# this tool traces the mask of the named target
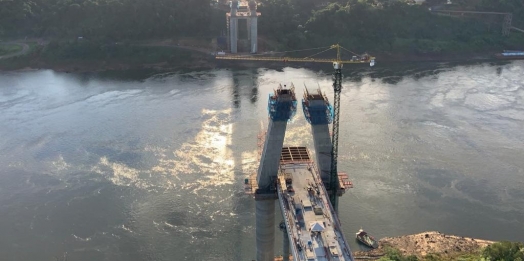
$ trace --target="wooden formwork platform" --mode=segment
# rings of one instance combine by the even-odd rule
[[[283,256],[277,256],[279,257],[275,257],[274,260],[275,261],[283,261]],[[291,254],[289,257],[289,260],[293,260],[293,256]]]

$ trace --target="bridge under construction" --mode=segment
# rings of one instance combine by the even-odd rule
[[[297,113],[297,102],[294,86],[281,86],[269,96],[268,105],[269,122],[266,133],[259,136],[260,165],[256,174],[246,181],[247,191],[254,194],[256,202],[256,231],[257,261],[274,261],[275,217],[275,202],[278,198],[284,221],[279,225],[284,234],[283,261],[289,260],[291,250],[294,260],[353,260],[351,251],[342,231],[337,213],[338,199],[352,185],[346,174],[337,171],[340,104],[340,96],[342,88],[342,68],[344,64],[364,64],[375,65],[375,58],[365,53],[359,56],[336,43],[328,48],[324,47],[309,49],[325,49],[315,54],[305,57],[267,57],[255,55],[232,55],[218,54],[215,59],[229,60],[332,63],[334,70],[333,78],[334,106],[330,104],[327,98],[319,89],[317,93],[311,93],[306,89],[301,103],[305,118],[311,125],[316,155],[316,164],[314,164],[306,147],[283,147],[284,140],[288,121]],[[331,50],[336,50],[336,59],[328,59],[316,56]],[[342,59],[341,49],[353,54],[350,59]],[[329,124],[333,124],[331,134]]]
[[[256,201],[256,225],[257,261],[274,261],[275,217],[275,203],[277,199],[282,213],[283,222],[279,224],[284,236],[283,253],[283,260],[289,260],[290,256],[295,260],[354,260],[348,243],[341,229],[341,224],[335,209],[330,200],[330,193],[336,193],[338,197],[353,186],[345,173],[339,173],[337,182],[339,185],[337,191],[327,191],[324,184],[329,184],[332,177],[330,170],[332,145],[328,126],[333,120],[333,109],[326,97],[319,89],[317,93],[310,94],[306,89],[302,102],[303,112],[306,119],[311,125],[316,153],[316,165],[306,147],[284,147],[283,144],[288,121],[296,114],[297,104],[294,86],[286,87],[279,86],[269,97],[268,105],[269,123],[266,132],[259,137],[260,153],[260,165],[256,174],[246,181],[246,188],[248,192],[253,194]]]

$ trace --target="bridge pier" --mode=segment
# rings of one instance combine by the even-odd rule
[[[286,229],[285,231],[284,229],[283,234],[283,261],[289,261],[290,249],[290,245],[289,236]]]
[[[331,178],[331,159],[332,143],[329,128],[329,124],[333,121],[332,107],[324,94],[319,89],[317,93],[310,93],[306,88],[302,104],[305,118],[311,125],[311,127],[316,155],[316,160],[319,172],[323,183],[329,186]]]
[[[288,89],[280,87],[273,94],[269,96],[268,107],[268,111],[270,119],[259,166],[257,174],[257,180],[258,188],[255,193],[256,205],[256,232],[257,254],[257,261],[274,261],[275,217],[275,209],[276,179],[278,172],[287,123],[294,115],[296,111],[296,100],[293,86]]]
[[[274,261],[274,249],[275,227],[275,200],[259,200],[255,202],[256,206],[256,232],[257,254],[257,261]]]
[[[246,20],[247,28],[248,41],[249,48],[246,48],[252,53],[256,53],[258,48],[257,28],[257,24],[258,16],[261,16],[260,12],[257,12],[257,3],[253,0],[248,1],[250,2],[244,1],[233,0],[230,2],[231,6],[230,12],[226,14],[228,30],[228,41],[229,49],[231,53],[238,53],[238,20]],[[244,45],[241,45],[241,52]]]

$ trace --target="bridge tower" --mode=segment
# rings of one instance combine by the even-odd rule
[[[306,88],[302,102],[302,106],[305,118],[311,125],[311,127],[316,155],[316,161],[321,178],[326,187],[329,188],[331,176],[331,159],[332,143],[330,134],[329,125],[333,120],[333,109],[326,96],[322,93],[320,89],[315,93],[310,93]]]
[[[257,174],[257,180],[258,188],[255,192],[256,208],[256,231],[257,261],[273,261],[274,257],[275,221],[276,180],[280,164],[280,161],[287,123],[292,118],[296,112],[296,99],[293,86],[283,89],[281,85],[274,93],[269,96],[268,106],[269,122],[260,162]]]
[[[232,53],[238,53],[238,46],[239,20],[245,20],[247,24],[247,32],[249,45],[249,49],[251,53],[256,53],[258,50],[258,17],[262,14],[259,12],[257,12],[257,5],[256,1],[252,0],[248,1],[243,1],[234,0],[230,2],[230,12],[226,14],[228,31],[228,41],[229,51]]]

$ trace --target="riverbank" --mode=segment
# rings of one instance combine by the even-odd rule
[[[435,231],[430,231],[417,234],[394,237],[387,237],[379,240],[379,247],[370,251],[358,251],[354,253],[357,260],[377,260],[387,254],[390,249],[398,249],[400,253],[406,256],[415,256],[422,260],[429,256],[435,256],[441,258],[435,260],[452,260],[457,257],[465,255],[475,255],[480,253],[482,249],[496,242],[493,241],[444,234],[436,231]]]
[[[48,44],[35,46],[25,54],[0,60],[0,70],[7,71],[49,69],[61,72],[87,72],[120,71],[140,69],[148,69],[162,71],[172,71],[188,69],[192,70],[199,69],[209,69],[214,68],[214,57],[204,48],[198,48],[193,45],[183,46],[176,44],[166,44],[165,42],[147,43],[140,42],[136,43],[121,43],[117,42],[105,44],[87,41],[75,41],[71,42],[52,42]]]
[[[165,42],[142,43],[130,45],[121,45],[115,44],[100,46],[92,46],[87,43],[68,44],[64,46],[40,46],[33,48],[24,55],[0,60],[0,71],[34,70],[43,69],[50,69],[61,72],[87,72],[120,71],[140,69],[146,69],[163,72],[168,71],[213,69],[219,67],[225,68],[252,67],[263,67],[272,68],[287,65],[281,62],[244,61],[232,61],[216,60],[212,54],[214,52],[208,47],[197,47],[193,45],[181,45],[176,43],[163,41]],[[387,52],[373,53],[379,65],[383,64],[409,62],[461,62],[484,61],[501,61],[495,57],[496,49],[483,52],[461,53],[428,53],[408,54]],[[311,63],[302,65],[312,69],[323,65]],[[301,65],[297,63],[290,63],[290,66]]]

